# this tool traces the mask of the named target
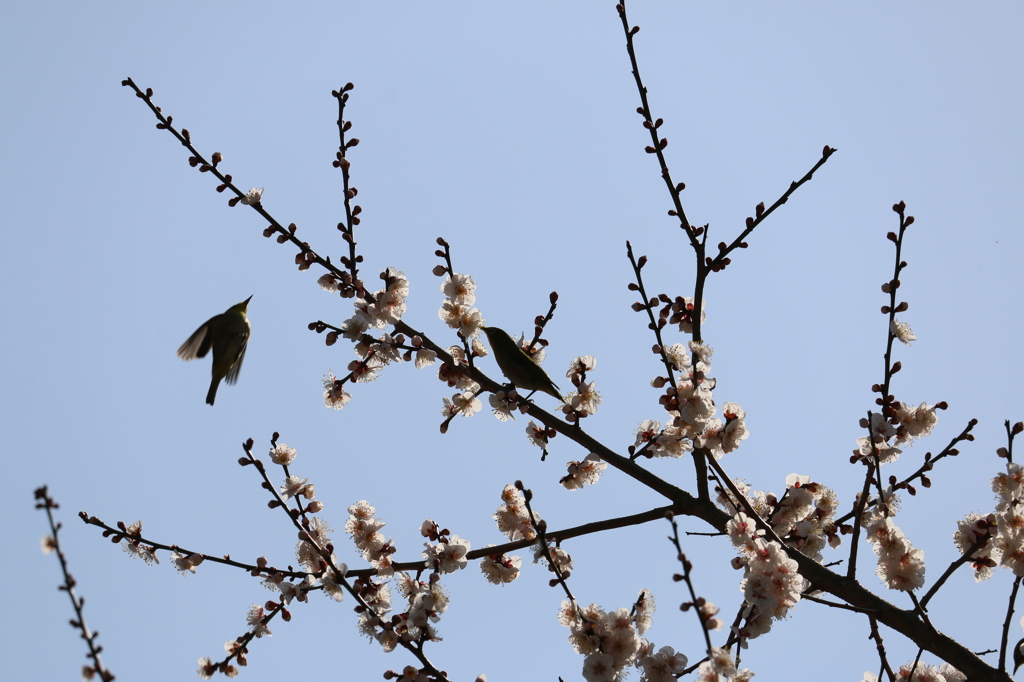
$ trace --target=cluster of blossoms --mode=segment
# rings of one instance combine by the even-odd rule
[[[535,512],[533,513],[535,518],[531,521],[523,493],[513,485],[509,484],[504,487],[501,494],[502,504],[493,515],[499,531],[511,541],[532,540],[538,537],[533,524],[540,522],[540,516]]]
[[[440,585],[439,574],[432,573],[426,582],[418,580],[399,571],[396,577],[398,591],[406,600],[406,610],[390,619],[392,627],[382,630],[380,635],[376,637],[386,651],[392,651],[400,640],[406,642],[437,641],[441,639],[433,625],[448,608],[449,597]]]
[[[660,421],[653,420],[646,420],[639,425],[636,432],[635,448],[643,448],[643,454],[648,457],[666,457],[677,458],[693,450],[693,443],[684,433],[683,429],[671,423],[663,427]]]
[[[358,629],[369,638],[376,641],[388,652],[392,651],[398,644],[398,638],[395,634],[390,620],[386,618],[392,607],[389,583],[379,581],[373,577],[359,578],[354,581],[353,587],[361,602],[369,608],[359,614]]]
[[[997,532],[995,543],[1000,556],[999,560],[1000,564],[1009,568],[1018,576],[1024,575],[1024,515],[1021,511],[1024,494],[1024,472],[1020,464],[1008,463],[1006,474],[1000,474],[993,479],[992,488],[998,497],[996,512]]]
[[[479,392],[480,388],[478,384],[467,375],[461,368],[469,365],[463,348],[453,345],[445,349],[454,364],[443,364],[438,370],[438,378],[447,383],[449,387],[454,387],[469,392]],[[486,348],[475,338],[472,346],[474,355],[487,355]]]
[[[293,498],[305,497],[307,499],[316,502],[315,497],[314,484],[308,482],[309,478],[301,478],[295,475],[289,475],[285,480],[279,490],[281,498],[286,501]],[[321,507],[320,502],[315,505],[311,504],[310,506]],[[308,510],[309,511],[318,511],[321,509],[317,508]]]
[[[203,562],[205,558],[202,554],[196,553],[187,556],[182,554],[177,551],[172,551],[171,560],[176,570],[183,575],[187,573],[196,573],[196,567]]]
[[[218,664],[208,657],[201,657],[198,661],[198,667],[197,672],[199,679],[206,680],[212,679],[218,671],[230,678],[236,677],[240,672],[236,666],[228,664]],[[245,660],[244,654],[238,656],[240,663]],[[83,679],[91,679],[91,676],[87,678],[83,671]],[[233,644],[232,640],[229,644]]]
[[[297,553],[304,566],[312,573],[299,582],[286,581],[284,574],[269,565],[265,557],[259,557],[251,574],[256,577],[264,577],[263,584],[269,589],[280,592],[282,605],[287,605],[293,601],[308,602],[308,593],[316,587],[318,578],[325,594],[340,602],[342,598],[342,590],[339,581],[347,571],[347,566],[339,563],[334,555],[330,555],[331,564],[338,567],[339,575],[323,561],[314,569],[311,565],[311,557],[321,555],[314,547],[310,552],[310,542],[302,538]],[[283,606],[269,600],[265,605],[254,604],[249,608],[246,617],[249,632],[256,638],[273,635],[268,623],[280,605],[284,620],[290,620],[290,614]],[[201,679],[209,679],[218,671],[234,678],[239,671],[226,663],[217,664],[205,656],[199,660],[199,675]],[[225,642],[225,650],[244,666],[246,656],[245,637]],[[312,532],[301,534],[305,537],[319,535],[316,541],[329,541],[325,533],[329,531],[325,524]]]
[[[713,349],[705,344],[691,341],[687,346],[677,344],[663,349],[667,361],[679,375],[675,385],[668,388],[661,401],[672,418],[665,424],[655,420],[644,421],[637,427],[634,447],[647,457],[680,457],[696,447],[707,449],[716,459],[736,450],[741,442],[750,435],[745,422],[745,411],[736,403],[726,403],[722,409],[722,419],[715,418],[715,404],[713,396],[715,380],[709,377]],[[658,389],[668,384],[668,377],[656,377],[651,384]],[[691,354],[698,360],[694,364]]]
[[[471,276],[456,273],[447,276],[440,289],[446,295],[439,312],[440,319],[451,328],[459,330],[464,338],[469,339],[476,336],[485,323],[480,311],[473,307],[475,300],[475,283]]]
[[[823,559],[821,552],[827,543],[834,550],[841,544],[840,531],[834,520],[839,504],[839,499],[833,490],[821,484],[809,481],[809,477],[792,474],[787,477],[787,492],[779,502],[770,517],[772,528],[787,545],[797,549],[810,558],[820,563]]]
[[[738,449],[740,442],[748,437],[749,433],[745,424],[745,412],[737,403],[728,402],[723,405],[722,411],[725,423],[717,418],[713,418],[707,421],[704,430],[695,440],[696,446],[710,451],[716,459],[721,459],[721,457]]]
[[[685,669],[688,661],[687,656],[676,652],[671,646],[664,646],[655,651],[655,645],[643,639],[634,666],[641,670],[641,682],[674,682]]]
[[[280,498],[284,500],[304,498],[310,501],[303,511],[310,513],[317,513],[323,509],[323,503],[315,499],[315,491],[314,484],[310,483],[308,478],[301,478],[295,475],[288,475],[279,489]],[[286,445],[281,444],[271,451],[271,457],[275,464],[286,466],[294,460],[296,451]]]
[[[534,510],[532,522],[522,491],[512,485],[506,485],[501,493],[502,504],[493,515],[499,531],[512,541],[533,540],[538,537],[535,526],[541,522],[540,515]],[[556,567],[566,578],[573,567],[571,556],[562,548],[549,544],[546,548],[539,543],[534,548],[534,563],[544,561],[550,571],[555,572]],[[506,558],[502,555],[489,557],[500,565],[481,567],[489,581],[493,582],[490,573],[502,575],[510,574],[512,579],[517,576],[520,563],[519,557]],[[545,548],[553,564],[549,563],[545,554]]]
[[[841,545],[841,534],[833,519],[840,501],[833,490],[821,484],[810,481],[809,477],[791,474],[786,477],[787,490],[780,500],[771,492],[753,491],[744,481],[734,480],[735,485],[761,519],[766,519],[774,532],[788,546],[798,550],[819,563],[823,560],[821,553],[826,543],[834,549]],[[740,507],[732,497],[720,491],[716,501],[723,508],[730,512]]]
[[[388,671],[385,675],[385,679],[393,679],[397,682],[430,682],[431,677],[415,666],[411,665],[406,665],[403,669],[401,673],[394,671]]]
[[[265,636],[271,636],[272,632],[266,624],[266,614],[262,606],[254,604],[250,608],[247,614],[246,620],[250,630],[256,638],[261,638]]]
[[[669,319],[669,324],[677,324],[680,331],[686,334],[692,334],[693,330],[692,325],[695,302],[692,297],[676,297],[671,306],[671,316]],[[700,316],[701,326],[706,320],[706,299],[702,299]]]
[[[341,336],[353,342],[355,352],[359,359],[349,363],[350,377],[340,380],[331,372],[323,379],[325,406],[334,409],[342,409],[351,399],[351,395],[344,390],[344,381],[367,382],[376,379],[385,365],[393,362],[410,361],[413,356],[413,350],[407,350],[403,357],[402,350],[405,339],[401,334],[394,336],[385,332],[376,339],[367,333],[372,329],[382,329],[398,323],[406,310],[406,299],[409,293],[409,282],[403,273],[390,266],[380,276],[385,283],[384,288],[355,300],[355,313],[341,324]],[[423,347],[423,339],[415,338],[411,342],[416,349],[415,356],[417,369],[433,363],[437,357],[433,350]],[[339,284],[332,274],[324,274],[317,282],[324,291],[335,293],[339,291]],[[332,331],[327,336],[327,345],[333,345],[339,337],[338,332]],[[342,294],[350,293],[352,289],[344,289]]]
[[[142,558],[148,565],[159,564],[160,562],[154,547],[145,545],[141,542],[142,524],[141,520],[126,526],[122,523],[119,523],[125,534],[122,538],[121,546],[124,551],[134,558]]]
[[[322,564],[319,570],[309,575],[297,582],[287,581],[284,573],[269,565],[265,557],[258,557],[256,567],[250,573],[255,577],[264,577],[263,584],[267,589],[280,592],[283,604],[287,605],[293,601],[308,602],[308,594],[316,585],[317,579],[321,580],[324,593],[337,601],[341,601],[343,597],[341,586],[334,576],[333,571],[329,570],[326,564]],[[339,564],[332,554],[330,559],[338,568],[342,577],[347,571],[347,567],[343,564]],[[263,634],[270,634],[269,629]],[[267,602],[269,606],[274,602]],[[285,613],[286,620],[289,614]]]
[[[387,524],[380,519],[374,517],[375,509],[369,502],[362,500],[348,508],[350,516],[346,522],[345,531],[352,539],[357,549],[361,552],[363,559],[372,565],[380,577],[387,577],[393,575],[392,555],[397,551],[393,545],[390,538],[386,538],[379,530]]]
[[[607,467],[607,463],[603,462],[597,453],[589,453],[583,461],[571,461],[567,463],[567,475],[560,479],[559,483],[569,490],[579,489],[588,484],[595,484],[602,473]]]
[[[755,674],[748,669],[737,669],[735,664],[728,650],[713,646],[709,652],[709,658],[698,667],[695,682],[719,682],[726,680],[733,682],[748,682]]]
[[[466,417],[471,416],[482,409],[482,403],[476,396],[479,390],[478,385],[476,389],[467,390],[460,394],[454,394],[451,398],[443,397],[443,405],[441,413],[445,418],[449,418],[459,415]]]
[[[975,583],[986,580],[993,575],[995,567],[999,565],[1002,554],[996,543],[991,542],[993,533],[997,530],[997,521],[994,513],[984,516],[974,513],[970,513],[963,519],[959,521],[957,531],[953,533],[954,543],[963,555],[969,554],[974,574]]]
[[[686,357],[686,364],[675,368],[681,373],[676,386],[676,391],[670,412],[676,412],[675,426],[684,430],[686,437],[695,438],[701,434],[709,421],[714,415],[715,407],[713,392],[716,383],[714,379],[709,377],[713,349],[705,344],[689,341],[689,349],[698,359],[694,365],[686,353],[678,353],[673,365]]]
[[[741,585],[746,604],[743,616],[746,622],[739,632],[744,639],[752,639],[770,631],[773,621],[784,618],[800,599],[809,583],[799,574],[797,563],[788,556],[784,548],[763,538],[763,531],[758,529],[753,519],[740,511],[727,525],[727,535],[740,552],[733,565],[746,569]]]
[[[894,524],[891,516],[892,508],[888,507],[884,513],[877,507],[864,515],[862,524],[878,558],[876,573],[889,589],[912,591],[923,586],[925,578],[924,552],[920,549],[915,549],[899,527]]]
[[[997,502],[995,512],[983,517],[972,513],[959,522],[957,531],[954,535],[954,541],[963,555],[969,552],[977,581],[985,580],[991,577],[996,566],[1008,567],[1016,576],[1024,575],[1024,514],[1021,509],[1024,504],[1024,470],[1019,463],[1007,463],[1007,471],[992,478],[992,489],[996,494]]]
[[[897,673],[897,679],[901,682],[966,682],[967,676],[947,663],[937,666],[930,666],[920,661],[915,664],[906,664],[901,666]],[[861,682],[881,682],[881,678],[871,672],[865,672]]]
[[[724,422],[714,416],[714,404],[710,390],[695,389],[692,385],[685,386],[681,380],[679,396],[686,393],[694,399],[686,404],[701,409],[688,409],[663,427],[660,421],[646,420],[637,427],[634,448],[642,449],[645,457],[680,457],[696,447],[705,448],[717,459],[738,449],[740,442],[750,436],[745,421],[745,411],[736,403],[729,402],[723,405]],[[685,413],[692,423],[682,418]]]
[[[593,371],[596,366],[596,358],[587,354],[586,356],[577,356],[570,364],[566,376],[576,389],[565,396],[565,400],[560,408],[567,416],[570,421],[576,421],[581,418],[594,415],[601,402],[601,397],[595,386],[595,382],[586,382],[586,375],[588,371]],[[539,363],[543,358],[543,349],[533,356]]]
[[[529,403],[518,399],[518,394],[514,389],[511,391],[499,390],[489,395],[489,404],[496,419],[503,421],[514,420],[515,418],[513,411],[517,410],[523,412],[528,409]]]
[[[574,567],[571,556],[561,547],[551,543],[545,546],[539,543],[533,547],[534,555],[533,564],[544,563],[550,572],[560,574],[563,579],[567,579]]]
[[[432,625],[447,608],[449,599],[439,583],[440,572],[451,572],[466,565],[465,555],[469,544],[455,536],[436,546],[428,545],[424,557],[434,570],[427,582],[420,581],[401,572],[395,572],[391,558],[395,551],[394,545],[379,530],[386,524],[375,516],[375,508],[364,500],[349,507],[350,516],[345,529],[365,559],[373,565],[379,577],[394,577],[399,593],[406,599],[406,611],[388,618],[384,617],[393,609],[388,584],[377,582],[372,578],[356,580],[354,587],[363,603],[370,608],[361,611],[359,627],[362,632],[379,643],[385,651],[392,651],[400,642],[435,641],[440,639]],[[421,527],[425,535],[446,536],[446,531],[439,533],[435,524],[427,519]]]
[[[854,451],[854,457],[873,460],[876,453],[881,464],[893,463],[903,451],[892,442],[897,432],[896,427],[891,424],[880,414],[872,412],[870,416],[870,420],[863,418],[859,421],[861,428],[869,428],[870,436],[861,437],[857,439],[858,449]]]
[[[457,535],[450,535],[448,529],[440,530],[432,520],[428,519],[421,524],[421,534],[425,537],[434,540],[437,544],[424,543],[425,550],[422,554],[428,569],[440,574],[451,573],[465,568],[468,563],[466,555],[470,550],[470,542],[461,538]]]
[[[283,582],[283,576],[271,574],[266,583],[269,588],[281,590],[286,603],[295,597],[305,602],[304,595],[295,591],[310,588],[314,581],[312,576],[321,579],[326,594],[339,601],[342,597],[342,591],[338,581],[347,570],[327,548],[332,544],[329,525],[323,518],[313,516],[303,521],[303,529],[300,533],[295,552],[297,561],[312,575],[306,586],[299,586]],[[308,479],[293,475],[288,475],[278,491],[282,501],[293,499],[298,503],[300,497],[309,501],[302,509],[304,513],[315,514],[323,510],[323,503],[316,499],[314,486]],[[296,461],[297,450],[279,442],[270,452],[271,461],[285,468]],[[339,567],[342,576],[335,576],[331,566]],[[257,562],[260,569],[266,568],[265,558]]]
[[[251,571],[253,577],[262,578],[264,587],[281,593],[281,605],[269,600],[265,605],[253,604],[247,612],[246,619],[249,631],[256,638],[273,635],[267,623],[280,605],[283,619],[290,620],[290,614],[282,607],[295,601],[306,602],[310,591],[319,588],[327,596],[337,601],[344,599],[342,582],[349,568],[330,551],[332,544],[330,527],[324,519],[315,517],[304,517],[295,552],[297,561],[308,573],[304,579],[297,581],[287,580],[285,574],[270,565],[265,557],[259,557]],[[278,491],[283,501],[303,497],[311,501],[302,511],[313,515],[324,508],[315,498],[313,485],[306,480],[290,474]],[[198,673],[201,679],[209,679],[218,671],[232,678],[238,674],[237,668],[226,663],[217,663],[206,657],[199,659]],[[297,450],[279,442],[270,451],[271,461],[285,468],[295,462]],[[205,558],[198,554],[186,556],[174,550],[172,557],[175,566],[180,573],[192,572]],[[244,638],[226,642],[225,650],[244,666],[246,653]],[[271,506],[281,506],[275,499]]]
[[[509,556],[505,554],[486,555],[481,561],[480,568],[486,579],[492,584],[509,584],[519,577],[522,562],[520,556]]]
[[[329,372],[323,379],[325,405],[329,408],[340,410],[351,401],[352,397],[344,388],[343,382],[337,379],[333,372]]]
[[[843,541],[835,519],[840,500],[832,489],[798,474],[789,474],[785,480],[787,490],[780,500],[770,493],[752,491],[749,485],[741,481],[734,481],[737,489],[750,503],[754,511],[769,524],[777,537],[784,543],[819,563],[823,560],[821,553],[826,543],[835,550]],[[762,530],[757,530],[753,519],[739,512],[729,524],[729,536],[741,552],[737,562],[746,568],[743,591],[755,594],[772,593],[768,586],[756,587],[757,582],[769,577],[777,570],[784,574],[796,569],[796,564],[789,561],[781,548],[765,550]],[[771,617],[781,617],[799,598],[799,589],[795,595],[783,592],[770,596],[767,604],[760,604],[752,615],[761,615],[758,627],[747,627],[744,634],[752,638],[769,631]],[[906,542],[903,563],[891,564],[892,553],[899,551],[899,544],[893,536],[893,544],[886,545],[883,540],[885,519],[880,516],[872,520],[883,524],[878,526],[865,523],[882,534],[870,540],[881,542],[892,551],[880,555],[879,574],[896,579],[907,562],[921,557]],[[725,509],[732,510],[738,507],[731,495],[720,493],[716,502]],[[771,568],[757,562],[773,557],[782,563],[776,568]],[[887,508],[892,512],[897,506],[897,500],[890,495],[887,499]]]
[[[354,382],[367,382],[376,379],[385,365],[403,360],[399,347],[404,340],[401,336],[395,337],[386,332],[376,339],[367,334],[370,328],[383,329],[399,322],[406,309],[405,300],[409,292],[409,283],[402,272],[389,267],[381,276],[386,286],[369,297],[356,299],[355,314],[342,324],[344,337],[355,342],[354,350],[360,360],[353,360],[349,366]]]
[[[330,535],[332,530],[324,519],[320,517],[312,517],[305,524],[296,547],[296,557],[298,562],[308,571],[321,579],[326,593],[340,602],[342,596],[342,592],[329,566],[336,566],[342,572],[342,578],[347,570],[344,564],[340,562],[335,554],[326,554],[327,548],[333,545]]]
[[[409,293],[409,282],[403,273],[390,266],[380,275],[386,286],[366,298],[358,298],[355,302],[355,314],[343,324],[345,338],[355,341],[370,328],[383,329],[398,322],[406,310],[405,301]]]
[[[870,420],[861,418],[860,427],[870,429],[871,436],[857,439],[858,449],[853,452],[856,458],[872,458],[876,452],[882,465],[896,460],[902,451],[900,446],[909,444],[914,440],[928,436],[937,424],[938,418],[936,410],[948,407],[944,401],[931,406],[923,402],[917,407],[901,402],[895,402],[892,407],[892,417],[888,420],[878,413],[870,413]]]
[[[470,340],[470,347],[474,356],[487,356],[487,349],[477,337],[485,322],[479,310],[474,307],[476,286],[471,276],[455,273],[447,276],[441,286],[441,290],[445,297],[439,312],[439,318],[451,328],[459,331],[463,338]],[[459,414],[463,416],[471,416],[482,409],[482,402],[476,398],[480,391],[480,386],[466,375],[460,371],[459,367],[468,364],[464,349],[458,346],[453,346],[445,349],[455,362],[455,367],[443,365],[439,371],[438,378],[463,392],[443,399],[442,415],[447,419]]]
[[[405,300],[409,292],[409,282],[401,271],[390,267],[380,274],[385,283],[385,288],[377,291],[370,296],[356,299],[354,303],[354,315],[341,324],[343,337],[354,342],[360,342],[363,336],[372,328],[381,329],[399,322],[406,309]],[[331,277],[326,275],[319,280],[320,286],[328,291],[337,291],[337,282]],[[363,350],[361,356],[366,357]]]
[[[206,656],[199,659],[197,672],[200,679],[211,679],[215,673],[219,672],[229,678],[237,677],[239,673],[238,668],[230,663],[228,659],[218,663]],[[265,620],[266,616],[262,607],[254,605],[248,610],[246,621],[256,637],[268,636],[272,634],[266,626]],[[247,666],[247,656],[248,652],[243,637],[235,640],[228,640],[224,645],[224,650],[242,666]]]
[[[686,667],[687,658],[667,646],[655,651],[655,645],[643,639],[642,635],[650,626],[655,605],[653,597],[648,590],[643,589],[632,609],[623,608],[607,613],[595,603],[583,608],[570,601],[563,601],[559,613],[559,622],[570,629],[569,641],[576,651],[584,656],[583,675],[588,682],[612,682],[623,678],[627,666],[631,665],[641,670],[643,682],[673,682]]]
[[[946,403],[940,403],[933,406],[923,402],[916,407],[901,402],[895,406],[895,413],[894,417],[897,424],[896,437],[896,443],[907,443],[914,439],[922,438],[930,434],[937,423],[938,418],[935,409],[944,409]]]
[[[359,628],[361,632],[379,643],[385,652],[391,652],[402,642],[409,643],[421,641],[440,641],[439,637],[431,624],[437,621],[448,605],[448,597],[441,587],[436,573],[432,574],[428,582],[419,581],[401,572],[396,572],[395,577],[397,588],[408,604],[405,611],[390,617],[386,617],[392,608],[390,592],[387,584],[376,582],[373,578],[356,580],[354,587],[361,601],[369,608],[361,612],[359,618]]]
[[[876,573],[889,589],[911,591],[923,586],[925,577],[924,552],[920,549],[915,549],[892,519],[897,506],[891,490],[885,490],[882,495],[887,499],[862,516],[861,523],[878,558]],[[869,418],[860,420],[861,427],[869,430],[870,435],[857,439],[858,448],[854,452],[854,459],[873,461],[876,455],[880,464],[893,463],[902,452],[899,446],[914,438],[926,436],[938,421],[934,409],[945,405],[930,406],[923,404],[917,408],[895,403],[893,419],[887,420],[879,413],[870,413]]]

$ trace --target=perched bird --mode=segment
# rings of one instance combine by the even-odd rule
[[[529,391],[542,391],[564,402],[557,387],[539,365],[502,329],[494,327],[481,327],[487,336],[496,361],[504,375],[518,388]]]
[[[237,380],[250,334],[250,324],[246,314],[247,305],[252,296],[231,307],[222,314],[214,316],[198,328],[177,351],[177,356],[186,361],[204,357],[212,349],[213,353],[212,372],[212,379],[206,399],[207,404],[213,405],[219,383],[223,378],[227,384],[234,384]]]

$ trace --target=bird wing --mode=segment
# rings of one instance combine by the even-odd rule
[[[225,376],[225,383],[230,385],[236,383],[244,358],[249,334],[247,330],[246,332],[236,335],[241,337],[240,342],[241,349],[240,349],[237,360],[230,368]]]
[[[210,321],[207,321],[194,332],[181,346],[177,351],[177,356],[186,361],[204,357],[210,349],[210,342],[207,333]]]

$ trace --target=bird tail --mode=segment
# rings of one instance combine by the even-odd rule
[[[220,380],[216,377],[212,380],[206,399],[206,403],[210,405],[214,405],[215,398]]]

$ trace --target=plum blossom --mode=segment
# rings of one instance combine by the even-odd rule
[[[183,575],[190,573],[196,573],[196,567],[206,559],[202,554],[196,553],[186,556],[176,551],[172,551],[172,563],[177,571]]]
[[[928,436],[937,424],[938,418],[936,411],[936,406],[922,402],[919,406],[915,407],[904,403],[900,403],[895,415],[899,423],[897,430],[897,443],[906,443],[912,440]]]
[[[455,274],[447,276],[441,286],[441,290],[445,297],[455,303],[472,306],[475,302],[475,293],[476,284],[470,275],[461,274],[455,273]]]
[[[273,463],[282,466],[288,466],[294,462],[297,452],[295,448],[292,448],[282,443],[278,443],[270,452],[270,456]]]
[[[994,574],[994,569],[1001,561],[1002,552],[992,537],[993,533],[998,531],[997,521],[994,514],[985,517],[975,513],[971,513],[959,521],[957,530],[953,536],[955,544],[961,554],[965,554],[984,538],[984,543],[972,552],[970,556],[975,582],[980,582],[988,579]]]
[[[282,499],[287,500],[293,497],[304,497],[310,500],[315,500],[314,485],[309,483],[307,478],[302,478],[292,475],[287,477],[279,490]]]
[[[436,570],[440,573],[451,573],[465,568],[468,562],[466,555],[470,550],[471,545],[469,541],[461,538],[457,535],[452,535],[448,540],[442,540],[436,544],[424,543],[425,549],[422,554],[428,568]]]
[[[664,646],[654,652],[654,644],[644,641],[641,646],[641,652],[634,665],[642,671],[642,682],[675,682],[686,668],[688,661],[687,656],[676,652],[672,647]]]
[[[245,196],[240,198],[240,202],[244,205],[255,205],[260,203],[264,188],[251,188],[246,194]]]
[[[521,558],[517,556],[509,556],[505,554],[489,555],[481,560],[480,567],[483,574],[490,583],[495,585],[510,583],[520,576]]]
[[[332,293],[337,293],[339,289],[337,279],[332,275],[328,273],[323,275],[317,280],[317,284],[325,291]]]
[[[577,391],[570,392],[566,396],[564,404],[560,408],[565,414],[575,413],[581,416],[587,416],[595,414],[599,405],[601,404],[601,398],[600,393],[596,390],[594,382],[582,382],[577,387]]]
[[[691,297],[677,297],[671,307],[672,315],[669,320],[669,324],[678,324],[679,330],[684,333],[688,334],[692,334],[692,320],[695,307],[695,300]],[[702,326],[706,319],[705,309],[707,300],[702,298],[701,303],[700,322]]]
[[[522,492],[513,485],[506,485],[501,494],[502,504],[493,515],[499,531],[508,537],[510,541],[527,540],[533,540],[536,536],[536,532],[530,520]],[[535,510],[533,515],[539,523],[540,518]]]
[[[477,398],[475,393],[467,391],[461,394],[454,394],[451,399],[444,397],[443,402],[444,406],[441,414],[447,418],[460,414],[465,417],[471,416],[482,409],[482,402]]]
[[[449,299],[444,301],[439,312],[439,318],[451,328],[459,330],[463,337],[468,339],[476,335],[486,323],[479,310],[468,305],[459,303]]]
[[[801,594],[809,583],[799,574],[797,563],[788,556],[783,548],[776,543],[757,538],[748,544],[741,546],[741,553],[746,559],[745,573],[741,586],[748,606],[744,613],[745,623],[740,632],[744,638],[752,639],[770,631],[773,621],[785,618],[789,610],[800,601]]]
[[[910,327],[906,322],[899,321],[893,318],[890,324],[890,331],[892,335],[904,344],[910,346],[912,341],[917,340]]]
[[[569,641],[576,651],[584,656],[583,675],[588,681],[605,680],[609,682],[622,679],[626,666],[631,665],[643,666],[638,661],[638,656],[650,654],[638,632],[635,614],[629,608],[622,608],[608,613],[595,604],[581,608],[569,601],[563,601],[559,613],[559,622],[570,630]],[[658,659],[651,659],[650,663],[654,665]]]
[[[352,396],[344,390],[342,382],[337,380],[334,374],[330,372],[325,377],[323,381],[325,406],[336,410],[340,410],[351,401]]]
[[[272,635],[271,631],[263,621],[265,614],[263,607],[259,605],[253,604],[248,611],[246,619],[251,632],[258,638]]]
[[[388,267],[380,276],[385,282],[385,288],[373,293],[374,303],[368,303],[361,300],[356,303],[357,309],[365,308],[367,316],[376,327],[382,329],[387,326],[395,324],[400,320],[406,309],[405,301],[409,293],[409,283],[403,272],[399,271],[392,267]]]
[[[569,490],[579,489],[588,484],[595,484],[603,471],[608,467],[607,463],[603,462],[598,454],[590,452],[583,461],[571,461],[567,463],[567,475],[560,479],[559,483]]]
[[[911,591],[923,587],[925,575],[924,554],[923,550],[914,548],[902,532],[893,522],[891,517],[877,513],[867,516],[865,525],[867,536],[878,558],[876,573],[889,588],[904,591]]]
[[[690,353],[687,347],[681,344],[675,344],[663,350],[665,355],[676,371],[685,372],[689,372],[692,362]]]
[[[499,390],[489,396],[488,400],[494,416],[500,421],[506,421],[515,419],[514,415],[512,411],[517,403],[516,401],[510,401],[510,394],[503,390]]]

